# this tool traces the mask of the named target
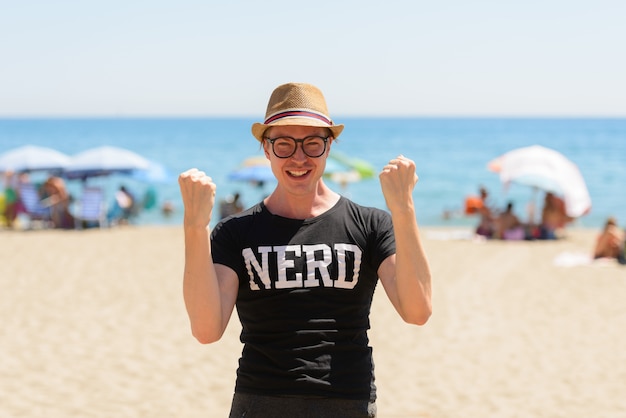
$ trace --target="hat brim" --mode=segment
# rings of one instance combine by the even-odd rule
[[[278,120],[269,124],[257,123],[253,123],[251,130],[253,135],[258,141],[263,142],[265,130],[273,126],[304,126],[328,128],[332,133],[333,138],[336,138],[340,135],[344,128],[344,124],[333,125],[329,125],[319,121],[309,118],[299,118],[295,117],[293,118],[286,118]]]

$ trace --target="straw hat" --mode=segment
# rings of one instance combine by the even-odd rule
[[[252,133],[255,138],[262,142],[265,131],[272,126],[304,126],[325,127],[330,129],[334,138],[338,138],[345,125],[335,125],[329,116],[325,100],[321,91],[313,85],[302,83],[287,83],[276,88],[269,99],[264,123],[253,123],[252,128]]]

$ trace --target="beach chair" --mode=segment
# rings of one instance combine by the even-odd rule
[[[76,229],[82,229],[85,225],[96,224],[101,228],[106,227],[107,225],[106,206],[104,193],[102,189],[98,187],[84,187],[81,195],[79,199],[76,203],[74,216]]]
[[[18,191],[19,197],[23,211],[29,219],[31,229],[36,221],[44,227],[48,227],[51,221],[50,208],[44,205],[40,195],[35,185],[28,183],[23,183],[18,186]]]

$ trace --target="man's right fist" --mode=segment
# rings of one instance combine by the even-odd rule
[[[193,168],[180,174],[178,180],[184,206],[184,225],[190,227],[205,227],[210,223],[212,210],[215,202],[216,186],[211,177],[207,176],[205,172]]]

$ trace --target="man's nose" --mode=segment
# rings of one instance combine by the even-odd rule
[[[303,149],[304,145],[303,143],[297,143],[295,152],[292,156],[292,158],[293,158],[300,161],[301,160],[306,160],[308,157],[305,153]]]

